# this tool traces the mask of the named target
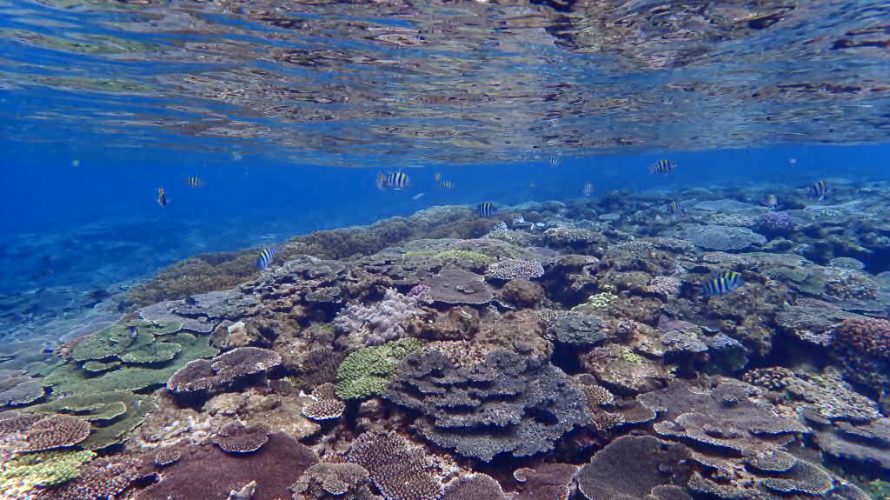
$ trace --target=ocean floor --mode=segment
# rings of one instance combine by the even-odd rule
[[[799,190],[772,188],[780,203],[775,210],[764,206],[768,187],[740,187],[645,193],[615,192],[592,198],[504,207],[488,218],[467,207],[438,207],[360,227],[312,233],[283,242],[270,268],[256,271],[256,250],[202,255],[176,263],[148,280],[103,288],[101,295],[50,288],[5,297],[0,319],[10,326],[0,350],[0,490],[5,498],[277,499],[494,499],[889,498],[890,471],[890,185],[830,181],[829,197],[820,201]],[[721,276],[733,286],[706,297],[701,287]]]

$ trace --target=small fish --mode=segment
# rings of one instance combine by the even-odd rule
[[[163,187],[159,187],[157,196],[156,201],[162,208],[167,206],[169,202],[168,198],[167,198],[165,189]]]
[[[434,174],[434,180],[436,183],[440,183],[442,180],[442,174],[437,172],[437,173]]]
[[[706,297],[722,296],[732,292],[744,285],[744,283],[739,273],[730,271],[723,271],[704,283],[702,286],[702,294]]]
[[[828,192],[828,183],[824,180],[818,180],[812,184],[809,188],[809,196],[816,199],[820,201],[824,200]]]
[[[764,205],[772,210],[776,210],[779,204],[778,198],[773,194],[768,194],[764,201]]]
[[[670,160],[662,159],[650,166],[650,172],[654,174],[659,174],[666,175],[671,173],[679,166]]]
[[[75,168],[76,168],[80,167],[81,163],[82,162],[78,159],[75,159],[71,161],[71,165]]]
[[[798,163],[798,159],[796,158],[789,158],[787,161],[788,165],[790,166],[794,166]]]
[[[424,196],[425,196],[425,193],[423,192],[419,192],[421,193],[418,193],[413,196],[412,195],[412,200],[418,200]]]
[[[131,339],[136,339],[137,335],[138,335],[137,328],[136,326],[128,326],[128,332]]]
[[[256,262],[256,266],[259,271],[262,271],[272,264],[274,258],[277,253],[277,249],[273,247],[263,247],[258,257]]]
[[[439,187],[444,189],[448,189],[449,190],[454,188],[454,184],[452,181],[448,180],[441,180],[438,184]]]
[[[582,192],[583,196],[588,197],[592,195],[594,191],[594,185],[590,182],[585,182],[582,188]]]
[[[497,211],[497,209],[492,202],[488,201],[479,204],[476,208],[476,212],[479,216],[484,217],[490,217],[494,215]]]
[[[376,185],[379,190],[391,189],[392,190],[402,190],[409,186],[410,182],[408,175],[399,170],[386,174],[381,173],[377,175]]]
[[[559,155],[552,155],[548,157],[548,165],[551,167],[558,167],[561,163],[561,159]]]
[[[194,176],[188,176],[185,181],[188,186],[192,188],[201,188],[204,184],[203,180],[200,177],[192,175]]]
[[[233,160],[235,161],[239,161],[243,158],[241,153],[237,151],[233,151],[231,154]]]

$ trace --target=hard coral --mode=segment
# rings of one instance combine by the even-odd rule
[[[394,373],[399,362],[411,353],[420,349],[423,345],[417,340],[412,338],[402,339],[379,346],[362,349],[349,354],[343,361],[338,369],[337,376],[336,395],[342,399],[365,399],[382,393],[390,378]]]
[[[83,441],[89,436],[91,427],[89,423],[76,417],[64,415],[54,415],[36,421],[23,432],[24,438],[16,447],[16,451],[25,452],[43,451],[56,448],[69,447],[77,444]]]
[[[140,471],[141,461],[131,458],[100,458],[88,464],[82,471],[79,477],[58,487],[44,490],[37,496],[37,500],[73,500],[115,498],[122,492],[134,481],[143,475]]]
[[[387,289],[382,300],[366,306],[359,304],[349,304],[343,308],[335,319],[333,325],[336,331],[344,334],[355,333],[360,334],[365,345],[377,345],[406,336],[411,321],[424,315],[425,311],[419,307],[417,297],[412,295],[403,295],[392,289]]]
[[[399,405],[419,412],[423,416],[414,423],[421,435],[441,447],[454,449],[457,454],[486,461],[501,453],[508,453],[516,457],[529,456],[552,449],[556,440],[576,426],[586,425],[591,419],[582,395],[561,370],[544,361],[502,350],[489,353],[483,362],[469,367],[456,364],[436,349],[411,355],[400,365],[398,374],[384,393],[385,398]]]
[[[331,500],[338,499],[361,500],[370,500],[375,498],[369,487],[369,472],[362,466],[352,463],[318,463],[307,469],[299,479],[291,488],[294,500]]]
[[[879,358],[890,359],[890,321],[884,319],[870,318],[852,318],[843,321],[832,330],[832,345],[836,348],[841,350],[852,349],[862,354]]]
[[[485,277],[489,279],[505,281],[509,281],[517,279],[532,279],[539,278],[544,275],[544,269],[541,263],[535,260],[523,259],[505,259],[491,264],[486,271]]]
[[[570,497],[573,489],[573,479],[579,466],[562,463],[545,463],[532,468],[521,468],[514,471],[513,476],[520,484],[520,492],[514,496],[515,500],[533,500],[566,499]]]
[[[335,386],[330,383],[325,383],[315,388],[311,395],[312,401],[303,406],[301,413],[307,418],[318,421],[337,419],[342,415],[346,407],[345,403],[339,400],[335,393]]]
[[[217,431],[211,441],[217,445],[224,451],[228,453],[235,454],[254,453],[269,441],[270,429],[264,425],[258,425],[249,427],[237,422],[233,422],[226,425]]]
[[[452,305],[462,304],[473,305],[481,305],[490,302],[493,297],[492,291],[484,281],[483,276],[456,268],[448,268],[442,270],[436,275],[426,279],[421,283],[429,288],[429,295],[432,301]]]
[[[786,212],[767,212],[760,216],[755,223],[756,228],[762,233],[768,236],[777,236],[790,234],[797,228],[794,219]]]
[[[83,465],[95,457],[95,453],[88,451],[57,451],[21,454],[5,462],[0,470],[0,491],[4,498],[29,498],[40,488],[46,488],[59,485],[72,480],[80,475]]]
[[[581,492],[588,500],[630,500],[644,498],[659,486],[684,482],[688,469],[684,462],[693,454],[685,446],[661,440],[651,436],[624,436],[615,440],[594,455],[590,462],[579,470],[576,477]]]
[[[385,497],[391,500],[431,500],[439,498],[442,492],[441,485],[425,471],[428,461],[419,448],[411,448],[406,440],[394,433],[366,432],[353,441],[348,456],[349,461],[360,465],[368,470],[371,479]]]
[[[506,496],[498,482],[488,475],[479,473],[480,474],[464,475],[447,484],[444,491],[443,500],[506,500],[510,497]]]
[[[210,444],[183,447],[180,460],[164,468],[161,474],[161,480],[138,493],[135,497],[140,500],[178,498],[193,498],[198,499],[227,498],[230,491],[238,491],[253,480],[257,483],[252,500],[270,500],[290,497],[289,487],[310,467],[319,461],[310,449],[285,434],[273,434],[261,449],[252,454],[231,455]]]

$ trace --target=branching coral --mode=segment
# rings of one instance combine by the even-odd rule
[[[426,472],[428,461],[419,448],[411,448],[405,439],[393,433],[366,432],[352,442],[348,457],[349,461],[362,466],[368,471],[371,479],[386,498],[396,500],[429,500],[438,498],[441,494],[441,485]]]

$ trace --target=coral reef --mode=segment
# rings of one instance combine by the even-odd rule
[[[763,196],[746,188],[684,190],[681,213],[665,214],[666,194],[623,193],[558,203],[528,203],[489,220],[462,208],[442,208],[365,227],[315,233],[286,242],[274,264],[257,274],[252,252],[198,256],[132,288],[119,314],[48,350],[40,343],[20,339],[0,353],[0,406],[9,407],[0,417],[0,486],[18,498],[181,498],[528,499],[865,498],[864,493],[840,476],[876,482],[890,474],[890,395],[890,284],[888,224],[862,214],[866,208],[844,191],[817,207],[780,191],[784,212],[774,212],[750,202]],[[726,270],[741,274],[744,287],[703,298],[701,283]]]
[[[428,461],[419,448],[412,448],[405,439],[393,433],[384,433],[370,432],[361,435],[353,441],[348,454],[349,461],[363,467],[367,470],[372,481],[386,498],[410,500],[419,500],[437,498],[441,495],[442,486],[425,470],[428,466]]]
[[[424,418],[414,424],[423,437],[444,448],[454,449],[457,454],[486,461],[501,453],[508,453],[515,457],[524,457],[551,450],[555,441],[574,427],[588,425],[590,418],[580,392],[558,368],[508,351],[496,351],[488,354],[482,362],[471,366],[459,366],[438,350],[428,350],[408,357],[400,366],[397,374],[384,393],[387,400],[420,413]]]
[[[339,366],[337,374],[337,382],[335,390],[337,397],[344,400],[355,399],[363,399],[382,394],[391,377],[395,372],[399,362],[413,352],[419,350],[422,345],[418,340],[409,338],[390,342],[381,346],[371,347],[356,351],[347,356]]]

